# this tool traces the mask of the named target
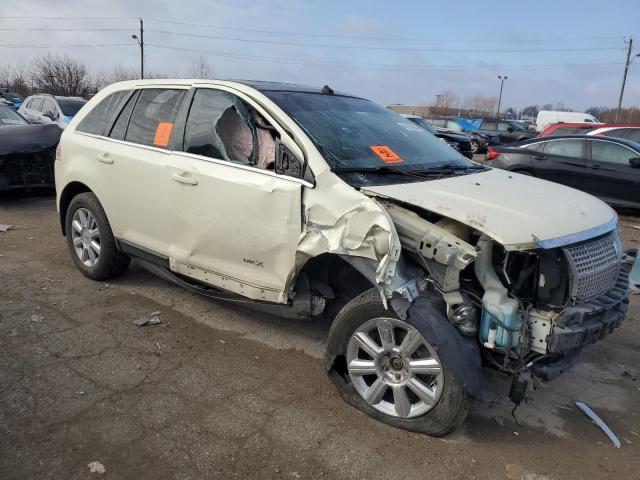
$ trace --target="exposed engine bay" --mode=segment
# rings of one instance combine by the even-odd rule
[[[572,366],[584,345],[596,342],[622,323],[628,304],[628,272],[632,262],[625,262],[617,232],[613,230],[600,236],[562,247],[516,251],[506,249],[485,234],[454,220],[409,207],[383,202],[396,227],[405,255],[427,272],[420,290],[436,290],[445,301],[447,317],[462,335],[477,338],[485,363],[514,376],[510,397],[517,404],[537,380],[550,380]]]

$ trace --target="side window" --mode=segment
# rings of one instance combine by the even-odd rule
[[[145,145],[165,148],[169,145],[174,122],[186,91],[174,89],[143,89],[139,96],[131,116],[125,136],[126,141]]]
[[[628,166],[630,158],[638,157],[638,154],[626,147],[607,141],[591,141],[591,156],[592,160],[610,163],[623,164]]]
[[[498,131],[505,132],[509,131],[510,130],[508,129],[512,127],[508,124],[503,122],[499,122],[498,125]]]
[[[431,120],[431,122],[434,127],[444,128],[446,125],[446,121],[441,119],[435,119]]]
[[[235,95],[222,91],[207,89],[198,89],[194,96],[185,127],[184,148],[186,152],[204,156],[258,167],[264,169],[274,169],[276,145],[277,140],[275,132],[255,110]]]
[[[78,131],[99,135],[103,135],[114,113],[120,109],[130,91],[128,90],[113,92],[105,98],[88,113],[85,117],[78,125],[76,129]]]
[[[535,143],[526,146],[525,149],[538,152],[543,152],[545,143]]]
[[[640,128],[634,128],[632,129],[628,129],[630,130],[628,134],[627,133],[627,138],[637,143],[640,143]]]
[[[36,98],[31,101],[30,108],[37,111],[42,111],[43,99],[41,98]]]
[[[484,121],[483,120],[481,129],[484,130],[496,130],[496,122],[490,121]]]
[[[547,142],[543,152],[547,155],[555,155],[575,158],[579,158],[582,156],[583,144],[583,140],[573,139],[567,140],[558,140]]]
[[[43,104],[42,111],[43,113],[48,112],[52,112],[54,115],[54,119],[58,113],[58,108],[57,110],[56,106],[52,100],[48,99],[46,99]]]
[[[450,120],[448,121],[447,122],[447,128],[456,131],[462,131],[462,127],[455,122]]]
[[[127,129],[129,122],[130,117],[134,106],[136,102],[137,95],[134,93],[129,99],[124,107],[118,116],[108,136],[115,139],[124,140]]]

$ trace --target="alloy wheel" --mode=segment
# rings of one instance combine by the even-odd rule
[[[72,241],[76,254],[80,260],[85,266],[92,267],[96,265],[100,256],[101,245],[100,242],[100,232],[95,218],[91,212],[85,208],[80,208],[75,211],[72,220],[71,229]]]
[[[376,318],[366,322],[354,332],[349,341],[347,349],[347,368],[352,383],[359,394],[374,409],[389,415],[402,418],[411,418],[425,414],[437,404],[444,387],[444,377],[442,365],[435,350],[413,326],[401,320],[393,318]]]

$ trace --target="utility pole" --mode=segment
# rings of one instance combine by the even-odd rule
[[[498,78],[501,80],[499,97],[499,101],[496,113],[496,119],[498,119],[499,118],[501,102],[504,81],[508,79],[508,77],[499,75]]]
[[[140,18],[140,25],[139,36],[134,34],[130,36],[137,41],[140,47],[140,78],[144,80],[144,37],[143,20],[144,19]]]
[[[632,49],[632,43],[633,41],[631,35],[629,39],[626,59],[621,88],[618,101],[616,116],[615,122],[618,123],[620,119],[621,111],[621,106],[625,87],[628,69],[632,59],[631,55]],[[635,56],[639,56],[639,54]]]

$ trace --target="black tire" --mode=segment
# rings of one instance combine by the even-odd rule
[[[465,419],[473,402],[473,398],[455,380],[450,370],[443,363],[444,387],[438,402],[431,409],[423,415],[411,418],[401,418],[383,413],[369,405],[356,390],[350,379],[346,366],[346,353],[349,340],[356,329],[365,322],[373,318],[384,317],[398,318],[393,311],[384,308],[378,290],[374,288],[363,293],[349,302],[340,312],[332,324],[328,338],[327,363],[329,375],[345,402],[379,421],[398,428],[433,436],[443,436],[455,430]],[[335,355],[338,352],[342,352],[342,359]]]
[[[119,250],[105,211],[95,195],[89,191],[79,194],[72,199],[67,210],[65,220],[65,228],[67,243],[71,257],[79,270],[87,277],[94,280],[105,280],[122,274],[130,264],[130,257]],[[95,219],[99,231],[100,247],[100,253],[94,266],[85,265],[78,255],[73,243],[72,224],[74,215],[80,208],[88,210]]]
[[[470,141],[470,145],[472,153],[475,154],[480,153],[480,144],[478,140],[473,139]]]

